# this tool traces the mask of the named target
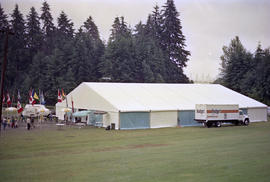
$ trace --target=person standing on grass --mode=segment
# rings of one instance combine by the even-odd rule
[[[19,119],[15,118],[15,123],[14,127],[17,128],[18,128],[18,120]]]
[[[35,128],[34,121],[34,117],[32,116],[30,116],[30,119],[32,127]]]
[[[26,120],[27,126],[27,130],[30,130],[31,126],[31,121],[29,117],[28,116]]]
[[[11,128],[15,128],[15,120],[13,116],[11,119]]]
[[[3,130],[5,130],[7,125],[7,121],[5,117],[2,119],[3,126]]]
[[[9,119],[8,117],[7,122],[8,127],[10,127],[10,117]]]

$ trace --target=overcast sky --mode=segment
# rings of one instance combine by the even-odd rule
[[[243,44],[249,51],[254,52],[260,40],[263,48],[270,47],[270,0],[175,0],[176,7],[179,13],[183,28],[183,32],[186,38],[187,49],[191,52],[190,60],[185,71],[186,75],[192,79],[215,79],[219,73],[220,61],[220,57],[222,54],[222,47],[229,44],[231,39],[238,35]],[[74,23],[76,29],[81,26],[86,19],[91,15],[99,29],[102,40],[108,40],[112,23],[116,16],[124,16],[128,24],[133,27],[140,21],[145,22],[149,13],[151,13],[155,5],[163,6],[167,0],[75,0],[47,0],[50,6],[52,14],[56,24],[56,19],[63,10]],[[30,7],[34,6],[40,15],[40,10],[43,0],[0,0],[1,4],[6,14],[11,14],[16,3],[19,5],[19,10],[25,15],[29,13]]]

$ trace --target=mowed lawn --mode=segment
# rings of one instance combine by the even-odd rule
[[[101,181],[108,182],[127,182],[131,181],[138,182],[146,181],[163,182],[169,181],[174,182],[181,181],[210,182],[233,181],[237,182],[244,181],[252,181],[257,182],[270,181],[270,122],[263,122],[261,123],[253,123],[248,126],[224,126],[220,128],[184,127],[186,128],[171,128],[125,131],[106,131],[101,128],[66,128],[62,130],[52,129],[36,129],[29,131],[22,129],[16,131],[12,130],[1,132],[0,145],[0,181],[58,181],[90,181],[97,182]]]

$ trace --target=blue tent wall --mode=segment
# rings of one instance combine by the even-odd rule
[[[178,114],[178,125],[181,126],[200,126],[203,125],[199,123],[194,120],[195,118],[195,111],[193,110],[188,110],[184,111],[179,111]]]
[[[145,129],[150,128],[150,113],[148,112],[120,112],[120,129]]]
[[[103,124],[102,125],[103,121],[103,116],[100,114],[94,114],[94,112],[92,112],[88,115],[89,119],[87,124],[89,125],[96,126],[102,126]]]

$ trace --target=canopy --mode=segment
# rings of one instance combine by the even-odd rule
[[[13,112],[17,111],[17,108],[13,107],[9,107],[5,109],[6,111]]]
[[[67,112],[71,112],[73,110],[69,108],[64,108],[60,111]]]
[[[88,116],[91,112],[92,111],[79,111],[74,113],[73,112],[73,117],[84,117]]]

